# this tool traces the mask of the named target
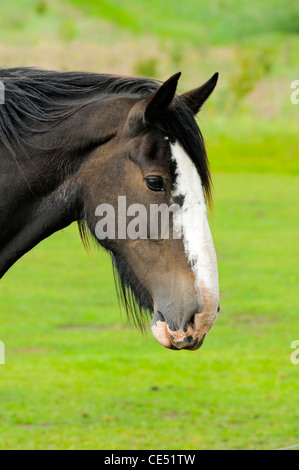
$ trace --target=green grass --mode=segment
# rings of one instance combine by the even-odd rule
[[[296,258],[298,254],[297,235],[298,231],[297,204],[299,193],[298,177],[289,175],[233,174],[217,173],[215,177],[215,203],[213,233],[219,259],[222,310],[202,349],[195,353],[184,351],[178,353],[164,349],[149,334],[146,338],[133,328],[129,328],[119,314],[109,258],[102,252],[89,259],[85,254],[75,228],[71,228],[50,238],[21,260],[1,282],[1,339],[6,343],[6,364],[0,367],[0,448],[4,449],[139,449],[225,449],[276,448],[296,443],[298,439],[298,411],[296,407],[299,367],[290,363],[291,342],[298,338]]]
[[[156,35],[181,41],[190,41],[199,44],[221,44],[234,41],[244,41],[260,34],[268,34],[280,32],[285,33],[298,33],[299,6],[297,0],[289,0],[287,9],[283,0],[275,0],[271,2],[262,2],[242,0],[238,2],[234,0],[214,0],[207,2],[200,0],[186,0],[182,2],[167,0],[163,2],[159,0],[114,0],[110,1],[104,0],[91,0],[87,3],[83,0],[70,0],[72,4],[81,8],[86,12],[97,17],[104,18],[120,26],[139,33],[149,32]]]
[[[233,117],[229,117],[221,113],[216,117],[212,118],[203,111],[198,122],[206,141],[212,172],[231,172],[236,173],[249,172],[299,175],[298,140],[298,135],[296,115],[299,111],[299,106],[289,105],[295,119],[266,120],[258,119],[254,120],[243,113],[238,113]],[[212,101],[217,101],[216,91]]]

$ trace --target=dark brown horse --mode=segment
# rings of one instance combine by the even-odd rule
[[[207,218],[206,200],[210,199],[210,177],[203,139],[194,117],[213,90],[218,78],[217,73],[201,87],[181,95],[175,94],[180,74],[176,74],[163,84],[150,79],[121,77],[97,74],[52,72],[21,68],[0,70],[0,79],[5,91],[5,102],[0,107],[0,278],[19,259],[42,240],[78,220],[82,238],[86,241],[88,232],[111,254],[118,279],[119,292],[128,312],[142,326],[145,313],[152,317],[152,333],[163,346],[173,349],[198,349],[216,319],[219,308],[218,276],[216,257]],[[141,231],[142,219],[135,220],[136,208],[145,208],[143,222],[148,222],[152,208],[170,207],[180,207],[180,215],[175,211],[169,212],[170,220],[168,236],[164,237],[159,230],[154,233],[147,227]],[[119,203],[126,202],[125,219],[108,217],[109,207],[119,212]]]

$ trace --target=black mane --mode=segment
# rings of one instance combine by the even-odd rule
[[[5,88],[5,104],[0,106],[0,141],[12,152],[14,145],[25,145],[27,133],[36,133],[41,128],[35,124],[54,124],[68,117],[82,107],[82,98],[88,101],[90,96],[94,94],[132,96],[144,98],[150,95],[161,85],[159,81],[147,78],[125,77],[106,74],[100,74],[80,72],[64,72],[48,71],[32,68],[9,68],[0,70],[0,79],[3,83]],[[165,132],[169,134],[173,140],[178,140],[197,167],[203,183],[207,196],[210,197],[210,176],[203,138],[191,111],[182,100],[176,99],[174,105],[168,115],[164,125]]]
[[[92,94],[97,93],[108,95],[119,94],[128,95],[147,95],[158,87],[158,83],[153,80],[137,78],[122,77],[110,75],[78,72],[64,72],[48,71],[32,68],[9,68],[0,70],[0,80],[4,84],[5,92],[5,104],[0,106],[0,140],[10,151],[15,144],[24,145],[27,133],[36,133],[40,127],[35,124],[46,124],[56,123],[68,117],[83,106],[82,100],[89,101]]]

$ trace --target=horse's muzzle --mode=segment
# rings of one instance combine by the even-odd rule
[[[190,320],[186,328],[173,331],[163,319],[163,317],[159,311],[159,320],[154,318],[152,324],[152,332],[154,336],[160,344],[169,349],[178,350],[184,349],[193,351],[199,349],[203,343],[206,335],[213,325],[217,317],[217,315],[220,310],[219,304],[217,310],[214,315],[204,313],[195,313]]]

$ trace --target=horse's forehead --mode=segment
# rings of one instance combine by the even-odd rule
[[[167,139],[163,133],[155,132],[150,132],[148,133],[137,137],[134,140],[133,150],[138,158],[143,159],[150,163],[151,162],[165,166],[169,167],[171,163],[171,150]]]

